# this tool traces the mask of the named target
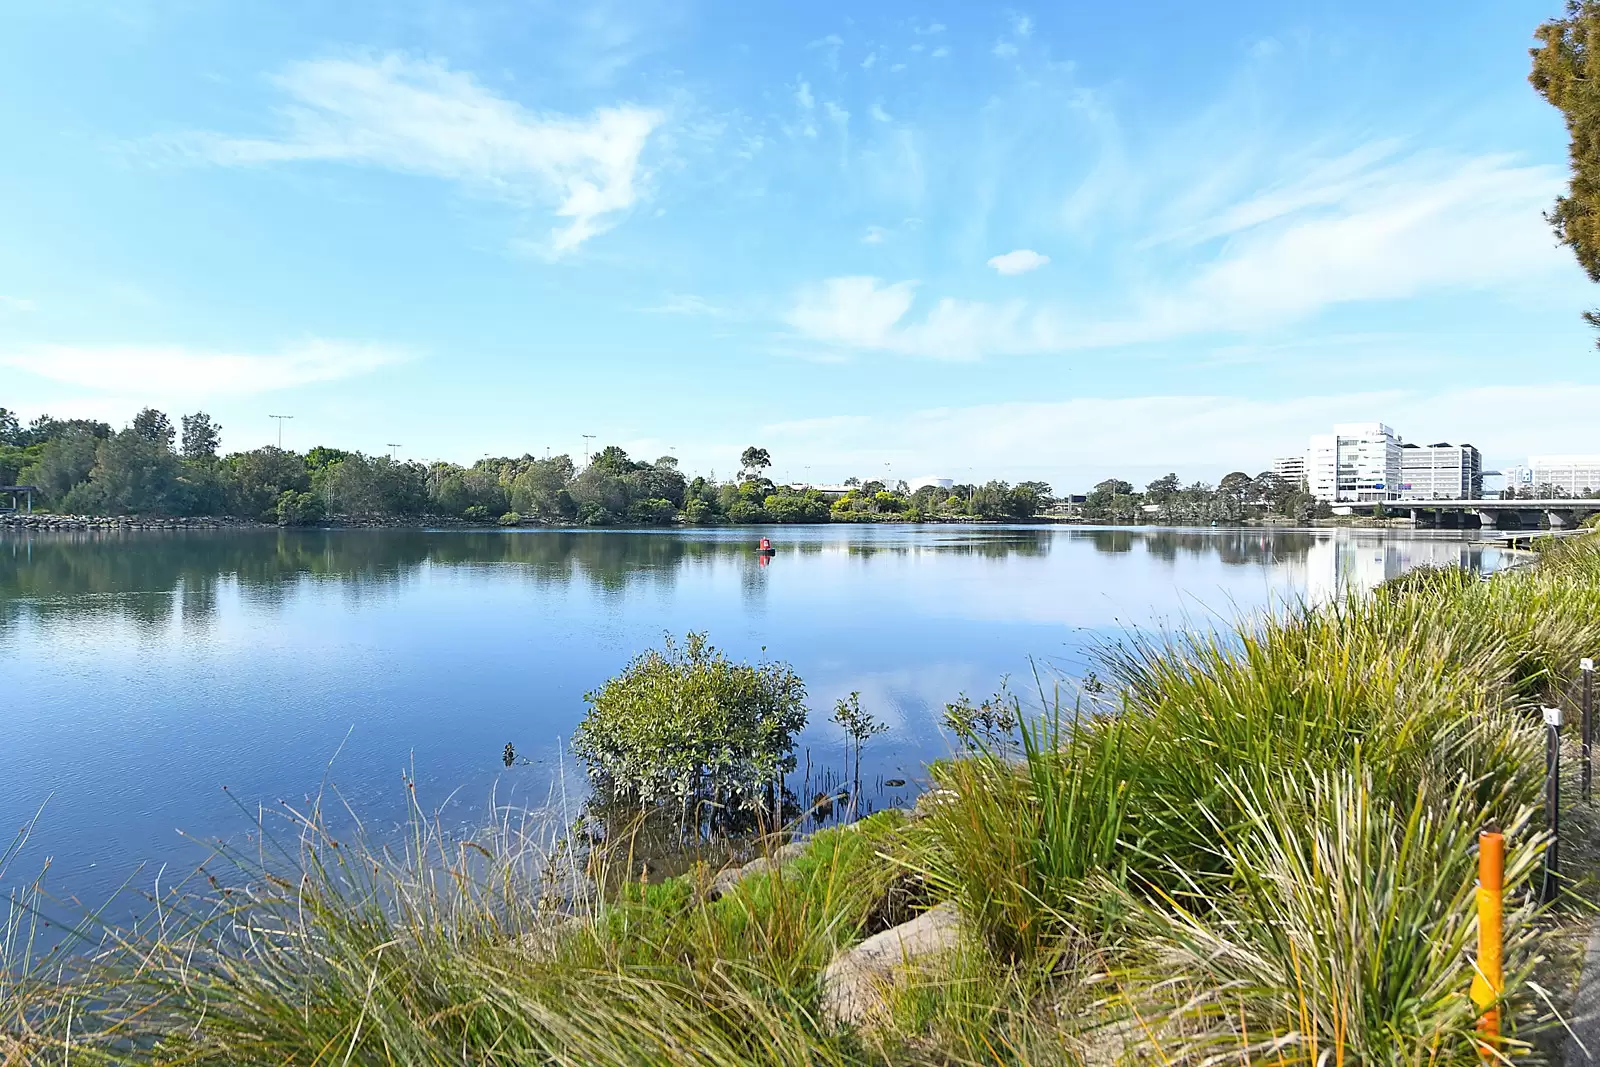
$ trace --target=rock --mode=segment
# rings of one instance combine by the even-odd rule
[[[919,795],[909,816],[915,819],[925,818],[941,805],[946,804],[956,799],[958,795],[954,790],[944,789],[934,789]]]
[[[825,1017],[837,1025],[866,1026],[881,1020],[887,1012],[887,998],[897,978],[911,965],[957,948],[963,936],[963,926],[956,906],[945,902],[925,912],[909,922],[886,930],[837,955],[823,973],[822,1009]]]
[[[772,859],[781,864],[797,858],[805,853],[809,843],[802,841],[786,843],[772,852]]]
[[[552,913],[548,915],[541,915],[534,923],[533,928],[518,939],[518,946],[529,954],[541,957],[552,956],[563,938],[583,925],[584,920],[576,915]]]
[[[714,901],[719,899],[732,890],[741,879],[742,869],[736,867],[722,870],[714,878],[706,895],[708,900]]]

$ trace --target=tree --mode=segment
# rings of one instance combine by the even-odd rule
[[[181,452],[184,458],[197,461],[215,459],[220,442],[221,426],[213,422],[205,412],[198,412],[192,415],[186,415],[181,418],[182,431],[181,444]]]
[[[1570,181],[1566,195],[1560,196],[1546,217],[1561,243],[1570,247],[1591,281],[1600,282],[1600,63],[1595,50],[1600,47],[1600,0],[1568,0],[1564,17],[1545,22],[1534,33],[1539,45],[1530,51],[1533,67],[1528,78],[1536,90],[1551,104],[1563,113],[1569,136]],[[1590,311],[1583,314],[1589,325],[1600,327],[1600,312]]]
[[[133,426],[116,434],[98,445],[95,463],[88,480],[72,489],[63,500],[63,506],[70,511],[106,514],[162,514],[172,511],[172,497],[178,476],[178,460],[169,447],[171,426],[167,424],[167,436],[161,436],[159,423],[148,419],[143,431]]]
[[[837,700],[831,720],[843,729],[854,750],[854,773],[851,803],[855,807],[861,788],[861,752],[865,742],[873,736],[887,731],[888,727],[860,707],[860,692],[852,692],[848,698]],[[850,765],[847,757],[846,773],[850,774]]]
[[[674,807],[698,824],[703,802],[717,811],[752,813],[795,766],[794,738],[806,722],[805,685],[786,663],[749,664],[733,662],[710,644],[705,633],[690,633],[682,646],[669,637],[662,649],[644,652],[601,688],[584,695],[590,709],[571,739],[571,748],[601,791],[623,801],[654,807]]]
[[[20,445],[22,432],[20,424],[15,414],[6,408],[0,407],[0,445]]]
[[[136,415],[130,427],[133,433],[143,440],[160,445],[170,450],[175,434],[171,421],[165,413],[152,408],[144,408]]]
[[[1176,473],[1170,473],[1147,484],[1145,492],[1152,503],[1165,504],[1179,492],[1181,484]]]
[[[101,440],[88,431],[77,430],[43,444],[37,461],[22,471],[19,477],[21,482],[38,486],[44,501],[53,506],[60,504],[74,487],[87,480],[95,465]]]
[[[275,521],[277,502],[285,490],[306,491],[312,486],[305,463],[298,454],[269,445],[247,452],[235,454],[228,457],[232,486],[230,508],[236,514]]]
[[[772,463],[768,449],[751,446],[745,449],[740,457],[741,473],[747,472],[753,476],[771,467]]]

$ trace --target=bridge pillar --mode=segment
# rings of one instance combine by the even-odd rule
[[[1553,509],[1546,512],[1549,525],[1552,530],[1574,527],[1576,524],[1573,510],[1557,510]]]
[[[1480,509],[1476,513],[1479,522],[1482,527],[1493,528],[1497,527],[1497,513],[1493,511]]]

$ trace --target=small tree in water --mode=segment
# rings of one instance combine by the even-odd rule
[[[888,731],[888,725],[878,721],[868,712],[861,710],[859,692],[852,692],[848,698],[837,700],[832,720],[843,729],[854,750],[854,770],[853,787],[851,795],[852,803],[856,802],[860,792],[861,776],[861,752],[865,742],[873,736]],[[851,770],[847,763],[846,774]]]
[[[714,819],[756,813],[795,765],[794,737],[806,722],[804,682],[784,663],[747,664],[734,662],[709,644],[705,633],[690,633],[681,647],[669,635],[662,649],[644,652],[601,688],[584,695],[591,708],[571,739],[572,752],[583,761],[596,788],[609,799],[645,807],[677,807],[684,817],[699,821],[703,804],[712,805]]]

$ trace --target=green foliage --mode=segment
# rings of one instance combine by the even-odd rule
[[[509,527],[518,526],[522,524],[523,520],[521,515],[514,511],[508,511],[500,516],[498,520],[499,525]]]
[[[734,811],[760,810],[768,792],[795,766],[794,737],[807,721],[803,681],[784,663],[744,664],[733,662],[709,644],[705,634],[690,633],[682,646],[669,637],[663,649],[644,652],[604,686],[584,695],[591,708],[572,738],[571,749],[587,766],[592,780],[608,795],[630,804],[674,806],[700,819],[700,802]]]
[[[182,427],[181,454],[186,459],[198,461],[215,459],[220,442],[221,426],[213,422],[205,412],[199,412],[192,415],[184,415],[181,420]]]
[[[326,519],[326,512],[321,498],[310,492],[300,492],[291,489],[283,491],[277,502],[276,511],[278,525],[291,526],[317,525]]]
[[[1600,43],[1600,3],[1595,0],[1568,0],[1563,17],[1545,22],[1534,31],[1539,46],[1531,50],[1532,68],[1528,79],[1537,91],[1553,106],[1562,111],[1569,137],[1570,182],[1566,194],[1558,197],[1547,218],[1561,243],[1570,247],[1591,281],[1600,281],[1600,64],[1596,60],[1596,48]],[[1600,314],[1590,311],[1583,316],[1591,325],[1600,326]]]

